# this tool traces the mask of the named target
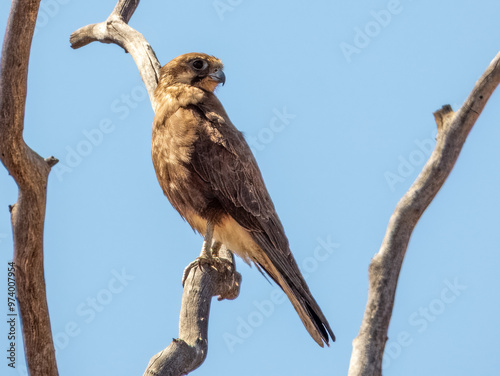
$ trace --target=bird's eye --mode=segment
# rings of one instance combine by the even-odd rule
[[[195,69],[200,70],[206,67],[206,62],[200,59],[199,59],[192,61],[192,65]]]

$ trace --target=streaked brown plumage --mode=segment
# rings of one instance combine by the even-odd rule
[[[203,235],[207,234],[207,224],[213,227],[213,240],[224,244],[248,263],[254,262],[261,268],[284,290],[311,336],[321,346],[335,337],[327,321],[310,292],[291,253],[283,228],[266,188],[259,169],[250,149],[241,133],[232,124],[222,105],[213,93],[216,86],[225,80],[222,63],[217,58],[201,53],[191,53],[177,57],[163,67],[155,96],[157,107],[153,126],[152,153],[153,162],[159,183],[170,202],[195,230]]]

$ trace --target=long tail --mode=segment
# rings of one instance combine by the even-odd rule
[[[287,239],[276,213],[273,218],[268,221],[258,223],[263,227],[261,231],[249,231],[237,223],[216,229],[215,233],[220,241],[247,261],[252,261],[272,278],[282,289],[288,297],[310,335],[322,348],[325,343],[329,346],[329,340],[335,341],[335,337],[329,324],[312,295],[305,281],[289,248]]]
[[[288,297],[299,316],[305,327],[313,339],[317,342],[319,346],[324,347],[324,342],[329,347],[329,340],[335,341],[335,336],[327,320],[312,295],[296,264],[294,260],[289,261],[287,272],[278,270],[282,268],[276,266],[268,260],[258,260],[258,265],[279,285]],[[290,261],[294,264],[290,265]]]
[[[329,345],[329,335],[333,343],[335,340],[335,336],[327,320],[310,292],[304,280],[302,287],[298,288],[286,282],[284,278],[280,278],[278,283],[288,297],[297,312],[305,327],[314,340],[323,348],[325,342],[328,347]]]

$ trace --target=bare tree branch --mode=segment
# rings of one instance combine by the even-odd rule
[[[212,296],[219,296],[219,300],[224,299],[234,299],[238,296],[241,276],[235,269],[232,253],[223,246],[219,251],[219,258],[210,260],[199,259],[196,266],[189,269],[185,282],[179,324],[179,338],[174,340],[167,348],[152,357],[144,374],[145,376],[184,375],[199,367],[206,358],[208,346],[207,338],[209,313]],[[140,0],[120,0],[106,21],[98,24],[94,24],[83,27],[73,33],[70,39],[73,48],[77,49],[94,41],[99,41],[103,43],[115,43],[123,48],[132,55],[148,91],[153,109],[157,109],[154,99],[154,93],[159,77],[160,65],[153,50],[142,35],[127,24],[138,5]]]
[[[0,159],[17,183],[19,189],[18,202],[10,207],[14,241],[14,256],[17,290],[17,297],[22,326],[25,351],[28,368],[31,375],[41,375],[54,376],[58,374],[46,296],[43,263],[43,238],[47,180],[51,167],[58,161],[53,157],[44,159],[26,145],[23,139],[24,120],[27,89],[28,64],[31,46],[40,0],[14,0],[12,3],[2,51],[0,77]]]
[[[191,270],[185,281],[182,302],[179,325],[179,338],[173,340],[168,347],[152,357],[143,376],[174,376],[187,374],[200,366],[206,358],[208,347],[207,336],[210,305],[212,296],[219,296],[219,300],[226,299],[234,299],[238,296],[241,279],[241,275],[234,270],[234,262],[232,254],[224,248],[219,251],[219,261],[215,259],[209,262],[199,258],[199,265]]]
[[[138,68],[149,95],[153,109],[156,109],[156,104],[154,98],[154,93],[159,77],[160,64],[153,50],[142,34],[137,31],[128,25],[130,19],[139,4],[139,0],[120,0],[106,21],[100,23],[88,25],[81,28],[72,33],[70,37],[70,41],[72,48],[77,49],[95,41],[117,44],[132,56]]]
[[[448,104],[434,114],[438,131],[436,147],[414,183],[398,203],[394,212],[390,219],[385,237],[379,251],[373,258],[369,268],[369,295],[365,312],[358,336],[353,342],[353,348],[348,376],[356,376],[381,375],[382,360],[393,306],[399,273],[412,232],[422,214],[434,198],[449,175],[456,161],[468,135],[491,95],[500,82],[500,52],[478,81],[467,99],[458,112],[454,113]]]

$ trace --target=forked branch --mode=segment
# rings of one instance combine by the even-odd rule
[[[132,56],[138,68],[149,95],[153,109],[157,108],[153,96],[159,77],[160,64],[153,50],[142,34],[137,31],[128,25],[129,21],[139,4],[139,0],[120,0],[108,18],[103,22],[82,27],[71,34],[70,39],[71,47],[77,49],[95,41],[117,44]]]
[[[411,235],[420,217],[436,195],[449,175],[460,153],[468,135],[491,95],[500,82],[500,52],[476,83],[472,91],[460,109],[455,114],[448,104],[434,114],[438,130],[437,143],[433,152],[414,183],[398,203],[391,218],[380,250],[373,258],[369,268],[369,294],[365,312],[358,336],[353,342],[353,349],[348,376],[381,375],[382,360],[390,321],[392,313],[397,283],[402,264]]]

